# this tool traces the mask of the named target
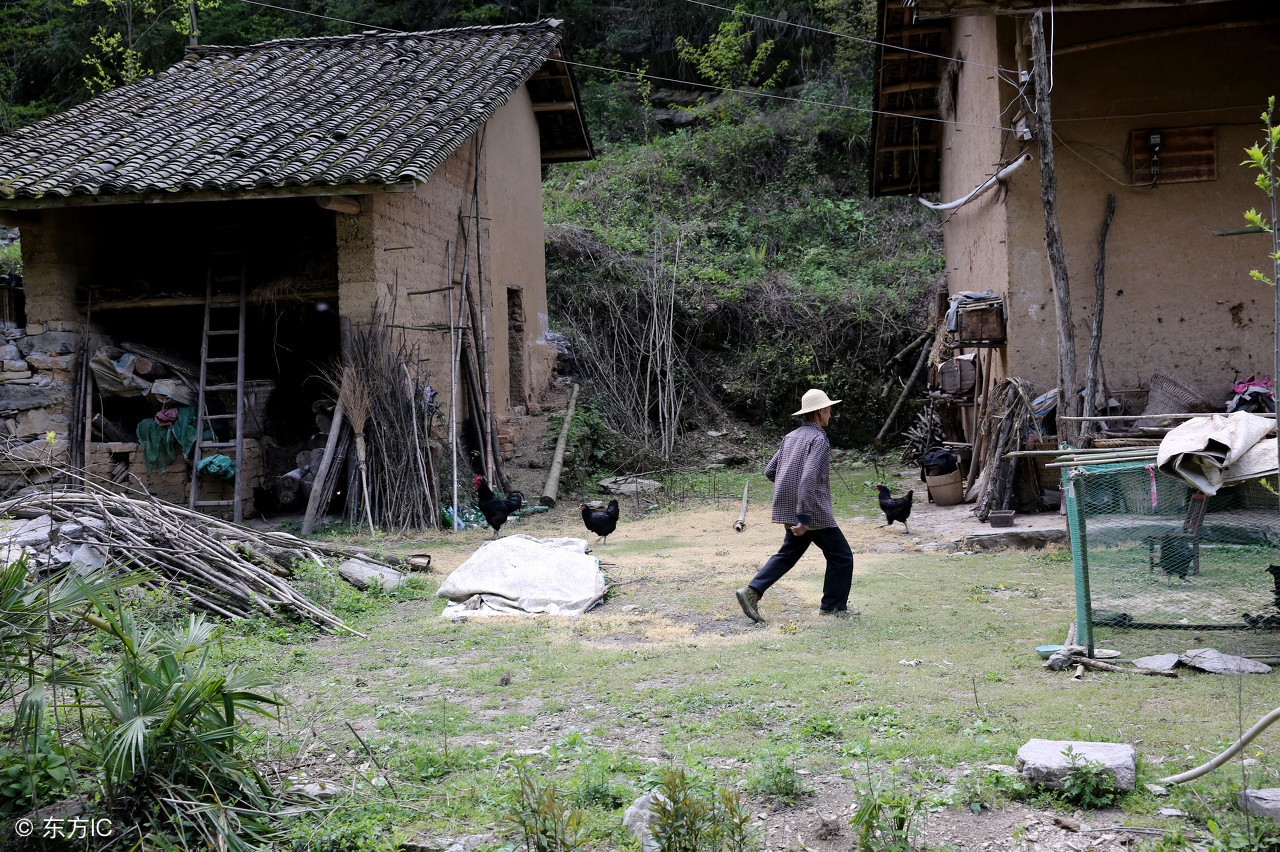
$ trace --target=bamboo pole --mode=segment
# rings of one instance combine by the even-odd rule
[[[451,367],[450,380],[450,415],[449,422],[452,465],[451,482],[452,497],[451,512],[452,529],[456,532],[459,528],[458,511],[458,469],[457,410],[458,376],[458,354],[459,342],[456,337],[454,325],[453,302],[453,291],[451,287],[448,293],[448,302],[450,341],[450,363]],[[449,278],[452,283],[452,251],[450,245],[448,254]]]
[[[563,425],[556,446],[551,467],[539,501],[543,506],[555,507],[560,475],[577,397],[580,385],[574,384],[570,396]]]
[[[477,284],[480,321],[479,357],[482,375],[482,384],[484,407],[484,440],[488,445],[486,472],[490,482],[498,483],[505,491],[508,487],[504,476],[500,476],[493,411],[487,325],[488,307],[485,301],[482,231],[479,190],[480,160],[483,150],[483,140],[486,126],[482,126],[476,137],[473,197],[477,267]]]

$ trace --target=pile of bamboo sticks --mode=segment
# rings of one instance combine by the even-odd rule
[[[80,491],[46,491],[0,501],[0,513],[17,518],[49,517],[59,532],[57,544],[73,548],[85,543],[99,550],[112,562],[156,575],[143,586],[179,593],[190,608],[239,620],[258,615],[277,617],[289,611],[325,629],[356,632],[335,615],[309,601],[287,581],[295,565],[309,561],[324,565],[328,558],[359,558],[371,562],[379,562],[361,549],[298,539],[285,533],[253,530],[150,498],[137,498],[118,494],[86,481]]]

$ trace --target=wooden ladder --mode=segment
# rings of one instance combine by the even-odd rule
[[[192,477],[189,495],[189,508],[193,510],[209,507],[233,506],[233,522],[243,523],[243,502],[241,496],[244,451],[243,440],[245,363],[246,280],[242,253],[237,249],[212,251],[209,260],[201,353]],[[201,480],[197,469],[202,458],[217,453],[229,454],[235,465],[232,500],[201,499]],[[209,414],[208,409],[209,393],[235,390],[235,414]],[[204,440],[206,428],[230,420],[233,426],[232,440],[220,440],[212,429],[213,440]],[[235,382],[210,382],[218,376],[219,365],[235,364]],[[237,314],[234,327],[230,327],[232,310]],[[234,343],[234,354],[227,354],[233,348],[227,343]],[[232,295],[238,292],[238,301]]]

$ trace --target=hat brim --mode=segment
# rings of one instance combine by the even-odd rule
[[[799,416],[826,408],[830,407],[841,402],[843,400],[838,399],[836,400],[828,400],[822,404],[809,407],[805,407],[798,411],[793,413],[791,416]]]

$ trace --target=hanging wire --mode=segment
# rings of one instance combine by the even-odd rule
[[[664,77],[564,59],[557,57],[554,61],[570,66],[625,76],[711,90],[724,93],[733,93],[772,100],[805,104],[852,112],[910,119],[910,120],[950,124],[954,126],[1012,132],[1010,128],[987,124],[947,121],[939,117],[921,116],[803,98],[798,98],[764,92],[705,84],[676,78]],[[239,0],[247,4],[323,19],[390,33],[404,33],[408,31],[376,26],[316,13],[292,9],[256,0]],[[424,39],[444,41],[452,41],[444,36],[434,36],[427,33],[414,33]],[[512,50],[511,55],[520,55]]]
[[[953,60],[976,67],[1001,72],[1009,71],[999,66],[994,66],[906,47],[803,24],[783,20],[741,10],[722,6],[700,0],[684,0],[688,3],[777,24],[858,42],[922,56],[947,60]]]

